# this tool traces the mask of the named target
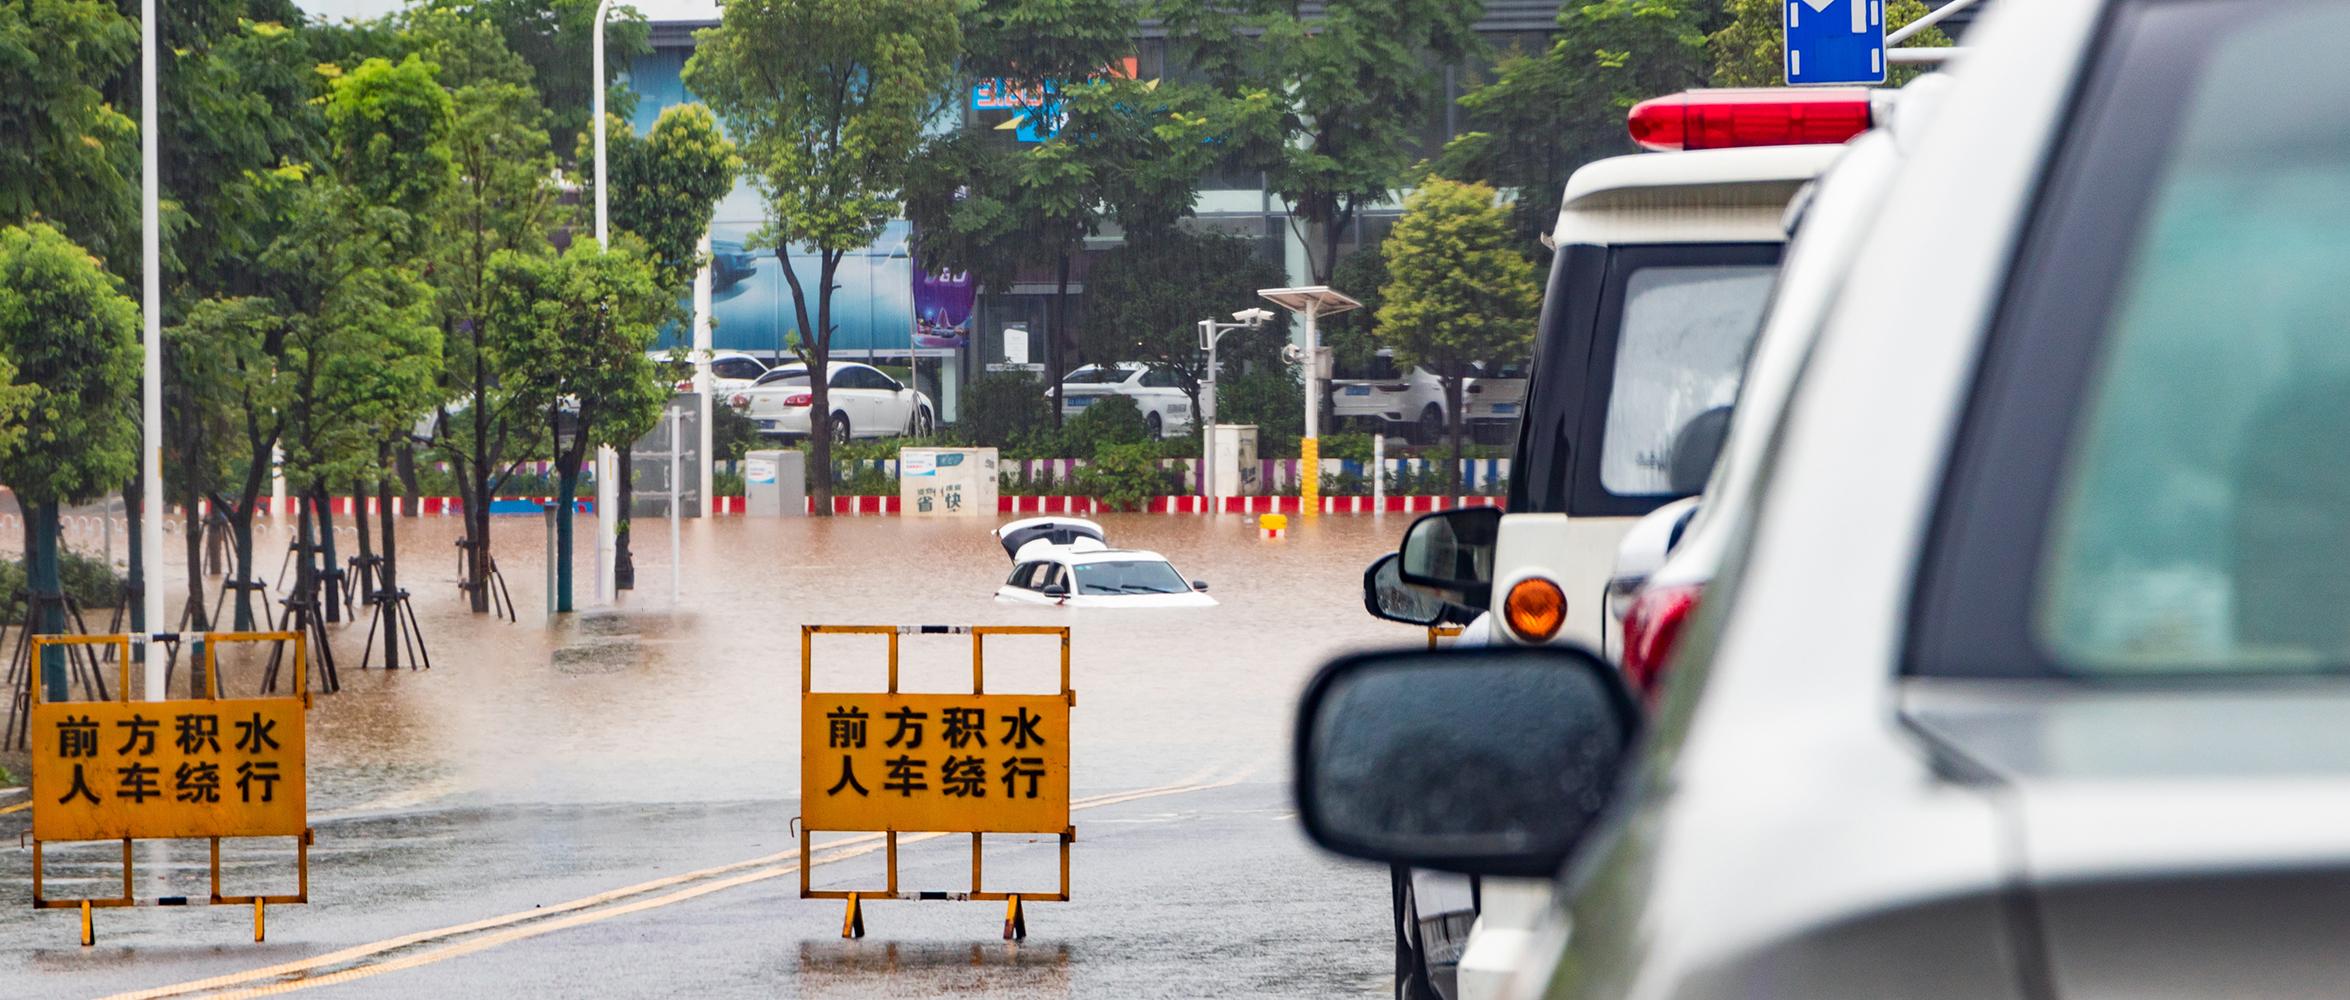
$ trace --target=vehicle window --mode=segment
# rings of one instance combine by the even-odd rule
[[[1132,373],[1129,369],[1097,366],[1080,369],[1068,375],[1064,380],[1064,384],[1113,384],[1125,382]]]
[[[1065,585],[1062,566],[1057,563],[1043,563],[1033,579],[1034,586],[1038,589],[1056,585]]]
[[[1015,567],[1007,581],[1008,586],[1033,589],[1032,580],[1042,563],[1024,563]]]
[[[1093,595],[1184,593],[1189,588],[1167,562],[1154,560],[1120,560],[1082,563],[1074,567],[1079,593]]]
[[[2038,637],[2066,668],[2085,671],[2230,669],[2295,670],[2350,665],[2350,473],[2350,301],[2343,293],[2350,251],[2350,81],[2296,60],[2327,57],[2334,39],[2350,37],[2350,9],[2314,6],[2284,10],[2261,4],[2214,43],[2175,115],[2178,122],[2130,243],[2117,249],[2124,260],[2101,351],[2084,389],[2079,427],[2060,480],[2041,572]]]
[[[757,380],[755,386],[763,386],[806,387],[811,383],[806,369],[772,370]]]
[[[755,360],[743,358],[731,358],[713,362],[712,369],[718,377],[733,379],[755,379],[765,371]]]
[[[873,387],[868,370],[858,367],[842,367],[832,371],[830,377],[830,385],[835,388],[864,389]]]
[[[1631,272],[1626,280],[1623,309],[1600,457],[1600,484],[1617,496],[1657,496],[1677,493],[1671,472],[1677,444],[1695,420],[1734,403],[1746,356],[1755,336],[1776,275],[1775,265],[1719,265],[1715,266],[1649,266]]]
[[[1152,368],[1145,371],[1140,381],[1141,386],[1155,388],[1181,388],[1181,380],[1173,370],[1165,368]]]

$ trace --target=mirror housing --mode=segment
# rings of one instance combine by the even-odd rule
[[[1367,613],[1378,619],[1425,627],[1450,623],[1465,624],[1474,618],[1474,611],[1454,604],[1435,591],[1406,584],[1400,579],[1400,556],[1394,552],[1380,557],[1366,568],[1363,578],[1364,604]]]
[[[1694,496],[1669,503],[1641,517],[1625,535],[1618,548],[1606,591],[1610,615],[1620,622],[1628,611],[1633,593],[1661,568],[1678,545],[1698,510],[1702,498]]]
[[[1048,584],[1040,590],[1047,597],[1067,597],[1069,592],[1067,586],[1060,584]]]
[[[1479,609],[1490,608],[1495,544],[1503,512],[1493,507],[1469,507],[1438,512],[1419,517],[1407,530],[1399,550],[1399,576],[1402,583],[1440,591],[1450,600]]]
[[[1207,581],[1194,579],[1190,583],[1191,589],[1197,592],[1206,592],[1209,588]]]
[[[1476,875],[1554,877],[1606,811],[1640,727],[1640,711],[1616,670],[1581,647],[1499,647],[1354,654],[1327,664],[1305,690],[1295,733],[1295,793],[1302,823],[1315,843],[1339,854],[1390,864]]]

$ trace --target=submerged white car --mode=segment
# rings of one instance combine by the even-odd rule
[[[1070,518],[1031,518],[1003,525],[994,532],[1015,564],[1013,572],[995,594],[998,602],[1085,607],[1145,608],[1214,606],[1218,603],[1206,594],[1206,581],[1188,581],[1162,556],[1154,552],[1109,548],[1100,525],[1087,520]]]

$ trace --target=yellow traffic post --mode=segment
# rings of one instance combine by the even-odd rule
[[[306,643],[300,632],[216,633],[202,637],[206,690],[191,699],[143,702],[129,700],[129,636],[48,635],[31,638],[35,658],[49,645],[114,645],[122,676],[117,700],[43,703],[38,684],[29,684],[34,908],[79,908],[83,919],[83,945],[94,942],[93,909],[135,905],[133,842],[140,839],[211,839],[211,904],[251,902],[255,907],[255,941],[262,940],[265,902],[307,902],[306,717],[308,694],[242,699],[220,698],[216,654],[220,642],[292,642],[296,675],[306,677]],[[298,891],[291,895],[227,896],[220,891],[219,842],[224,837],[296,837]],[[50,899],[43,894],[47,843],[117,841],[121,843],[121,894],[104,898]],[[183,905],[187,900],[167,896],[157,905]]]
[[[1070,684],[1070,635],[1066,627],[1004,626],[804,626],[802,638],[802,752],[801,897],[844,900],[843,937],[863,937],[862,903],[870,899],[1007,901],[1006,940],[1026,936],[1022,901],[1069,899],[1069,856],[1076,835],[1070,821],[1069,719],[1076,698]],[[987,891],[982,880],[983,833],[1057,833],[1060,847],[1060,886],[1052,893]],[[1051,694],[992,694],[985,692],[985,640],[991,636],[1047,636],[1059,638],[1061,690]],[[809,863],[812,831],[884,833],[885,885],[879,890],[818,890],[812,887]],[[898,654],[901,635],[971,635],[973,664],[971,693],[917,693],[898,690]],[[898,878],[898,835],[912,832],[955,832],[971,834],[971,880],[967,891],[901,891]],[[813,637],[819,634],[879,635],[887,637],[887,679],[883,691],[816,691],[813,687]]]

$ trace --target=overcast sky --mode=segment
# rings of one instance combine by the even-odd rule
[[[629,0],[630,4],[652,21],[688,20],[692,21],[717,20],[718,10],[715,0]],[[397,10],[404,5],[402,0],[297,0],[298,5],[307,12],[332,18],[371,17]]]

